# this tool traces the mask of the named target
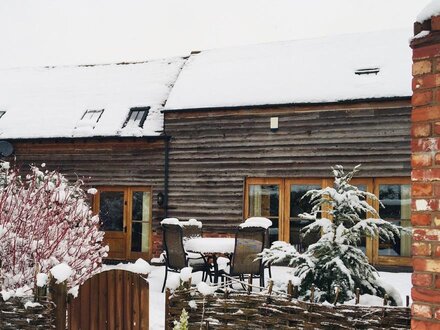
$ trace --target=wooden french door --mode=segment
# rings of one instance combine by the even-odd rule
[[[284,223],[283,240],[293,245],[300,252],[305,251],[309,245],[314,243],[321,237],[319,232],[310,234],[306,237],[300,236],[301,229],[310,224],[312,222],[300,218],[299,214],[306,212],[311,213],[311,206],[308,198],[303,198],[306,192],[313,189],[321,189],[324,184],[322,179],[285,179],[284,182],[284,205]]]
[[[283,179],[261,178],[253,178],[246,180],[246,184],[244,209],[245,218],[256,216],[260,216],[265,217],[271,220],[273,224],[269,229],[269,236],[270,242],[283,239],[285,228],[285,224],[283,220],[284,200]]]
[[[299,218],[299,214],[311,211],[311,206],[306,198],[302,198],[307,191],[333,185],[333,179],[325,178],[290,179],[272,178],[247,178],[245,188],[244,217],[263,216],[272,220],[273,224],[270,233],[270,241],[281,240],[288,242],[295,246],[300,252],[319,239],[320,233],[312,234],[305,238],[301,237],[300,232],[309,222]],[[405,227],[410,227],[410,178],[356,178],[350,182],[360,189],[375,195],[386,208],[381,207],[379,202],[373,202],[370,198],[369,203],[377,210],[381,218]],[[410,251],[411,247],[411,236],[403,233],[402,236],[394,242],[380,242],[378,238],[373,238],[364,237],[359,246],[365,253],[371,263],[389,265],[411,265]],[[329,210],[322,210],[322,215],[331,219]],[[364,214],[368,218],[371,214]]]
[[[109,245],[108,259],[133,260],[139,258],[149,259],[151,252],[151,219],[152,199],[151,188],[147,187],[100,187],[94,199],[94,211],[99,214],[101,222],[101,229],[105,231],[104,242]]]

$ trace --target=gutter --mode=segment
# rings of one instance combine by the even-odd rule
[[[162,113],[173,112],[198,111],[213,111],[217,110],[226,111],[232,110],[255,109],[263,109],[279,107],[298,107],[298,108],[306,106],[308,107],[313,106],[329,106],[348,105],[367,102],[372,103],[377,103],[393,101],[410,101],[412,96],[395,96],[393,97],[362,98],[356,99],[350,99],[337,101],[321,102],[307,102],[268,104],[243,105],[237,106],[218,106],[208,107],[186,108],[170,108],[161,110]]]
[[[164,137],[165,139],[165,145],[164,166],[164,202],[163,206],[164,210],[164,218],[168,218],[168,203],[169,183],[169,151],[171,136],[170,136],[165,133]]]

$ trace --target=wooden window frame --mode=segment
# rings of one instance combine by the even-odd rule
[[[245,178],[244,193],[244,214],[244,220],[249,217],[249,185],[279,185],[279,234],[278,239],[283,241],[290,242],[290,186],[293,184],[319,184],[321,181],[321,187],[333,186],[333,178],[255,178]],[[378,238],[367,238],[366,243],[366,255],[370,263],[376,265],[405,266],[411,266],[411,257],[397,257],[379,256],[379,242]],[[379,199],[379,184],[411,184],[410,178],[406,177],[384,177],[382,178],[352,178],[351,183],[355,185],[365,185],[367,188],[367,192],[374,194]],[[369,204],[379,213],[379,202],[368,199]],[[323,216],[331,219],[328,210],[323,210]]]
[[[278,229],[278,239],[284,235],[284,226],[283,222],[284,207],[283,203],[284,199],[283,179],[279,178],[246,178],[245,182],[244,205],[244,220],[249,218],[249,185],[279,185],[279,201],[278,220],[279,224]]]
[[[412,266],[412,260],[411,256],[405,257],[379,256],[379,240],[375,239],[373,242],[373,251],[375,251],[373,260],[373,264],[387,265]],[[411,179],[404,177],[397,177],[393,178],[378,178],[374,179],[374,193],[379,200],[379,188],[380,184],[390,184],[411,185]],[[376,201],[373,206],[379,214],[379,201]]]

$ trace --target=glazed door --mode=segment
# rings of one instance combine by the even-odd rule
[[[269,237],[270,243],[281,239],[284,229],[281,219],[283,212],[283,195],[284,195],[282,187],[283,180],[279,179],[249,179],[246,181],[245,210],[245,218],[254,217],[265,217],[271,220],[273,224],[269,230]]]
[[[108,259],[133,260],[140,258],[148,259],[150,257],[151,245],[151,218],[152,196],[150,188],[142,187],[105,187],[100,189],[95,198],[95,211],[99,213],[101,224],[101,229],[105,231],[104,242],[109,245]]]
[[[312,209],[312,205],[310,203],[310,198],[304,196],[308,190],[322,189],[322,179],[287,179],[285,182],[285,212],[284,216],[285,227],[283,240],[291,244],[300,252],[304,252],[310,244],[316,243],[320,236],[319,230],[304,237],[301,234],[301,229],[310,224],[312,222],[300,218],[299,215],[305,212],[310,213]],[[318,217],[322,216],[318,213]]]
[[[109,245],[108,259],[125,259],[127,252],[127,223],[126,214],[127,210],[126,189],[122,188],[101,188],[96,195],[96,203],[101,223],[101,230],[105,231],[104,243]]]
[[[364,235],[361,239],[361,242],[358,243],[358,247],[366,254],[370,263],[373,262],[373,257],[375,253],[373,250],[374,243],[373,239]],[[361,178],[353,178],[350,183],[355,186],[360,190],[371,193],[374,193],[374,186],[373,179]],[[368,213],[360,214],[359,215],[362,219],[366,219],[371,217],[372,215]],[[370,198],[368,198],[367,201],[371,206],[372,202]]]
[[[152,197],[151,190],[147,188],[133,188],[129,190],[129,217],[128,228],[129,238],[127,242],[128,259],[134,260],[140,258],[148,259],[151,249],[151,215]]]

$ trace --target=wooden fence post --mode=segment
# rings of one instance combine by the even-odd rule
[[[67,300],[67,286],[65,282],[61,283],[56,283],[56,278],[51,278],[50,287],[51,298],[55,305],[55,330],[66,330],[66,322]]]
[[[170,289],[168,288],[166,288],[165,295],[165,330],[170,329],[168,324],[169,314],[170,295]]]

